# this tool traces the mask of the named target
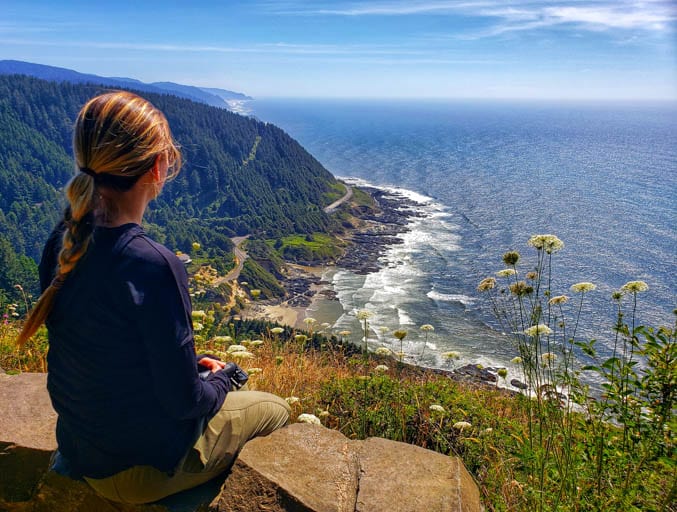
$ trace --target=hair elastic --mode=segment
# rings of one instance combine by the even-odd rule
[[[81,167],[80,166],[79,171],[86,174],[95,179],[97,178],[98,174],[98,173],[87,167]]]

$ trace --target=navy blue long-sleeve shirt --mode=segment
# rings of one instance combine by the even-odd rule
[[[48,369],[48,391],[58,416],[57,437],[59,449],[77,473],[94,478],[103,478],[135,465],[151,465],[163,471],[171,471],[195,440],[200,419],[217,413],[231,386],[224,372],[213,373],[207,381],[199,379],[193,340],[191,306],[185,268],[172,252],[147,237],[136,223],[113,228],[96,228],[88,250],[57,293],[55,304],[46,321],[49,336]],[[55,230],[45,247],[40,265],[41,287],[45,290],[54,275],[63,230],[62,226]]]

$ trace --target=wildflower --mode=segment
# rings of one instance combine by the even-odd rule
[[[560,305],[566,303],[569,299],[569,297],[565,295],[560,295],[558,296],[552,297],[548,302],[549,305]]]
[[[393,332],[393,336],[399,340],[402,341],[407,335],[408,333],[409,332],[403,329],[398,329],[394,331]]]
[[[530,327],[524,330],[524,334],[531,337],[535,337],[539,335],[544,335],[546,336],[552,334],[553,331],[545,324],[539,324]]]
[[[312,414],[302,413],[304,414],[299,415],[297,419],[298,422],[312,424],[317,425],[321,425],[321,422],[319,418]]]
[[[316,319],[315,319],[311,317],[308,317],[303,320],[303,322],[307,325],[305,326],[309,326],[315,323],[316,323]]]
[[[458,359],[460,359],[460,355],[458,352],[454,351],[449,351],[441,354],[442,357],[449,360]]]
[[[520,254],[516,251],[508,251],[510,252],[506,252],[503,256],[503,262],[507,265],[512,266],[516,265],[519,260],[520,256]]]
[[[611,298],[616,301],[620,301],[621,300],[623,295],[621,291],[615,291],[614,293],[613,291]]]
[[[422,331],[427,332],[434,331],[434,327],[432,325],[428,324],[425,324],[420,327],[420,328]]]
[[[233,340],[231,336],[215,336],[213,339],[214,342],[221,343],[231,343]]]
[[[512,276],[516,274],[516,270],[510,268],[508,269],[504,269],[497,272],[496,271],[496,276],[501,277],[508,277]]]
[[[546,253],[551,254],[560,250],[564,247],[564,244],[557,236],[549,234],[543,235],[534,235],[528,240],[527,245],[532,246],[538,250],[544,250]]]
[[[259,339],[258,339],[250,342],[250,346],[256,347],[264,344],[264,341]]]
[[[389,370],[388,366],[384,365],[380,364],[382,365],[378,365],[373,369],[377,372],[385,372]]]
[[[295,335],[295,340],[299,343],[305,343],[308,338],[306,335],[300,334],[299,335]]]
[[[347,330],[343,330],[343,331],[338,332],[339,335],[343,337],[351,335],[351,331]]]
[[[323,410],[318,413],[318,416],[322,418],[322,417],[326,417],[330,416],[330,412],[327,410]]]
[[[538,273],[534,271],[531,271],[527,273],[525,277],[530,280],[536,280],[538,277]]]
[[[247,351],[247,347],[243,345],[237,344],[233,345],[230,345],[227,349],[227,353],[231,354],[237,352],[243,352]]]
[[[323,322],[322,324],[321,322],[321,327],[323,328],[327,328],[331,326],[331,324],[327,322]]]
[[[508,370],[505,368],[499,368],[497,371],[497,375],[501,378],[505,379],[506,378],[508,374]]]
[[[238,352],[234,352],[230,354],[230,357],[238,359],[251,359],[256,358],[254,354],[248,351],[240,351]]]
[[[648,290],[649,288],[646,282],[642,281],[629,281],[621,287],[621,292],[632,293],[638,293],[643,292]]]
[[[493,432],[493,428],[489,427],[487,428],[485,428],[482,432],[482,434],[491,434]]]
[[[193,319],[203,319],[207,316],[205,311],[203,310],[196,310],[192,311],[191,315]]]
[[[404,358],[406,354],[402,351],[400,351],[393,354],[401,361]]]
[[[375,354],[381,356],[390,356],[392,353],[392,351],[386,347],[380,347],[375,350]]]
[[[429,410],[436,412],[440,412],[441,413],[445,412],[445,411],[444,407],[438,404],[433,404],[429,406]]]
[[[510,288],[511,293],[519,297],[525,296],[531,294],[533,291],[533,287],[528,285],[527,285],[525,281],[518,281],[518,282],[511,284],[509,288]]]
[[[247,339],[241,341],[240,344],[246,347],[249,347],[251,343],[251,340]]]
[[[471,423],[464,421],[459,421],[454,424],[453,427],[454,428],[462,431],[468,428],[472,427]]]
[[[298,397],[294,396],[289,396],[291,397],[286,397],[285,400],[289,405],[293,405],[300,402],[300,400]]]
[[[196,332],[198,332],[204,329],[204,325],[202,323],[196,322],[193,326],[193,330]]]
[[[275,361],[276,365],[281,365],[283,363],[284,359],[282,356],[276,356]]]
[[[359,310],[356,315],[358,320],[366,320],[374,315],[373,314],[373,313],[367,310]]]
[[[251,289],[250,292],[250,294],[253,299],[257,299],[261,294],[261,290],[259,289]]]
[[[487,277],[481,281],[477,287],[477,290],[481,292],[483,291],[487,291],[494,288],[496,284],[496,279],[492,277]]]
[[[192,248],[195,252],[196,251],[201,249],[201,244],[197,242],[193,242],[192,244]]]
[[[596,289],[596,285],[590,282],[581,282],[573,285],[570,288],[571,291],[577,293],[584,293],[595,290]]]
[[[390,329],[386,326],[381,326],[379,329],[380,333],[385,335],[386,334],[388,333]]]
[[[271,329],[271,333],[276,334],[280,334],[284,332],[284,328],[280,327],[275,327]]]
[[[521,357],[517,356],[518,357],[514,357],[511,361],[511,363],[516,364],[521,364],[522,362],[523,361]]]
[[[546,352],[541,355],[541,360],[543,364],[546,364],[551,363],[555,361],[557,357],[556,354],[550,352]]]
[[[247,369],[247,373],[250,375],[256,375],[262,373],[262,368],[258,367],[252,367],[254,368],[249,368]]]

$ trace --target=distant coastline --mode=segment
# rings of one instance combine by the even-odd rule
[[[243,318],[264,318],[300,329],[306,329],[304,318],[314,317],[319,324],[326,323],[333,325],[343,313],[330,280],[332,275],[341,270],[346,270],[363,275],[379,271],[383,264],[381,258],[388,247],[402,243],[401,235],[408,232],[410,219],[421,216],[415,202],[395,192],[368,186],[360,185],[359,189],[369,194],[374,201],[376,208],[375,212],[364,212],[356,217],[360,222],[359,226],[351,230],[343,238],[350,243],[343,254],[334,264],[306,266],[288,263],[289,275],[281,282],[290,295],[283,299],[251,304],[240,313]]]

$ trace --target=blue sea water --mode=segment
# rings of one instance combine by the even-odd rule
[[[645,280],[651,289],[639,296],[638,321],[650,325],[673,325],[676,300],[677,199],[677,104],[452,102],[287,100],[257,100],[250,105],[256,118],[281,126],[336,176],[394,190],[418,201],[425,217],[413,219],[410,231],[402,236],[404,243],[388,248],[381,271],[365,277],[341,270],[333,275],[333,283],[344,311],[335,328],[360,331],[354,315],[358,308],[372,311],[373,341],[399,350],[391,335],[380,333],[379,327],[410,329],[403,348],[413,357],[424,351],[420,324],[434,325],[421,365],[445,366],[439,353],[453,349],[461,354],[461,363],[508,366],[516,351],[495,319],[487,302],[476,290],[477,282],[503,268],[501,257],[506,250],[518,250],[526,260],[525,271],[534,263],[535,252],[525,245],[532,234],[553,233],[565,242],[565,248],[554,256],[555,292],[570,294],[569,285],[588,280],[598,285],[583,309],[584,334],[608,341],[615,316],[610,294],[629,280]]]

